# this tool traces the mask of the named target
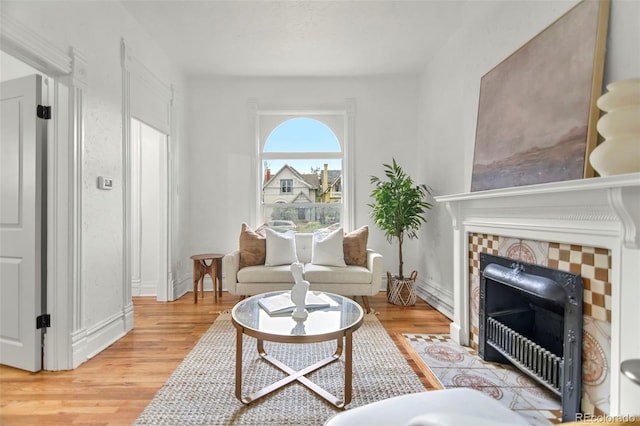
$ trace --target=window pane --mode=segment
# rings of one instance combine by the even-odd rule
[[[342,203],[322,204],[310,203],[302,205],[295,205],[280,203],[277,204],[267,204],[263,205],[264,218],[262,222],[267,224],[277,231],[281,231],[294,230],[298,232],[312,232],[319,229],[332,230],[340,228]]]
[[[262,175],[262,202],[267,204],[272,203],[329,203],[342,201],[342,169],[340,160],[271,160],[263,162]],[[278,167],[273,167],[274,163]]]
[[[274,129],[267,139],[263,151],[266,152],[341,152],[340,143],[330,128],[320,121],[309,118],[294,118],[283,123]]]
[[[280,182],[280,193],[283,194],[291,194],[293,191],[293,180],[291,179],[281,179]]]
[[[337,137],[329,127],[320,121],[310,118],[300,117],[287,120],[274,129],[265,142],[261,154],[262,165],[260,178],[261,190],[262,221],[278,231],[286,231],[311,232],[318,229],[336,229],[342,224],[343,206],[342,181],[343,175],[343,152]]]

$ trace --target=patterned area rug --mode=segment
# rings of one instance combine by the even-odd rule
[[[222,313],[163,386],[134,424],[142,425],[319,425],[340,410],[318,397],[307,388],[296,382],[246,406],[235,398],[235,333],[230,314]],[[423,392],[425,388],[375,316],[368,313],[362,326],[353,334],[353,398],[347,409],[406,393]],[[258,390],[284,377],[284,373],[260,359],[256,351],[256,339],[245,336],[243,355],[243,391],[244,395]],[[265,350],[286,364],[298,370],[330,355],[335,349],[335,341],[310,344],[280,344],[265,342]],[[344,388],[344,353],[341,359],[307,376],[333,394],[342,397]]]
[[[533,425],[549,425],[561,422],[561,408],[559,398],[535,382],[522,372],[511,366],[482,360],[472,348],[461,346],[450,339],[449,335],[435,334],[404,334],[407,350],[418,365],[423,364],[426,368],[422,369],[427,377],[430,377],[434,387],[444,389],[458,387],[467,387],[479,390],[497,400],[529,421]]]

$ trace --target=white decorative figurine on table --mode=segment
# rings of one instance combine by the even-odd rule
[[[295,320],[303,321],[307,318],[308,314],[307,310],[305,308],[306,294],[311,284],[303,279],[303,265],[300,263],[293,263],[290,268],[295,281],[295,283],[291,291],[291,299],[295,306],[292,316]]]

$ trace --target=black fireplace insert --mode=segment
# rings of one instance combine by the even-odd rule
[[[580,275],[536,265],[516,261],[508,258],[481,253],[480,259],[479,344],[479,356],[486,360],[503,363],[510,363],[547,388],[561,399],[563,421],[574,421],[580,411],[582,363],[583,283]]]

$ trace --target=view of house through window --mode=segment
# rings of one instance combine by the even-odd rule
[[[309,232],[319,229],[336,229],[340,226],[343,208],[342,179],[342,170],[343,152],[339,140],[330,128],[321,122],[311,118],[299,117],[285,121],[275,128],[265,141],[261,154],[261,202],[263,221],[278,231],[294,230],[300,232]]]

